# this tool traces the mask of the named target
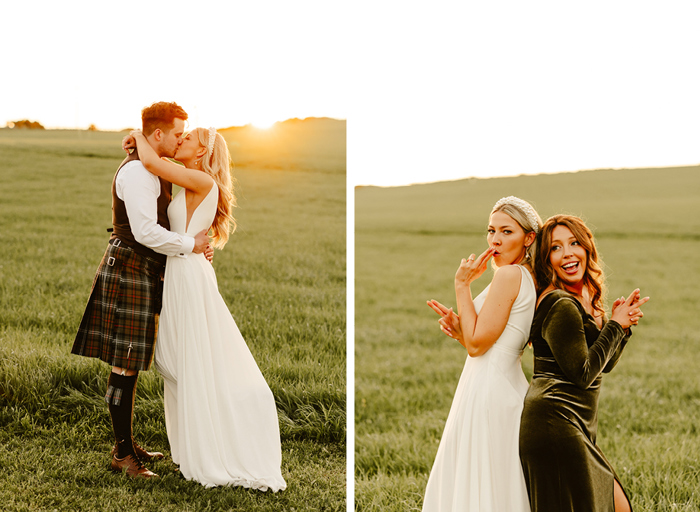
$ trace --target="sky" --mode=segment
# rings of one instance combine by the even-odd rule
[[[559,1],[449,2],[424,3],[423,8],[395,10],[381,3],[373,16],[371,39],[363,44],[377,50],[364,66],[357,95],[371,100],[351,112],[348,164],[356,184],[395,185],[479,177],[547,173],[602,168],[660,167],[700,164],[700,73],[698,67],[700,5],[695,2],[604,1],[566,2]],[[359,152],[354,143],[365,145]]]
[[[251,123],[264,126],[293,117],[348,117],[348,106],[340,94],[347,71],[343,30],[336,29],[343,16],[343,8],[329,8],[326,2],[310,2],[180,1],[103,2],[67,0],[14,2],[3,6],[3,100],[0,109],[0,123],[25,118],[38,121],[48,128],[87,128],[91,123],[104,130],[119,130],[140,124],[140,109],[156,101],[176,101],[188,111],[191,125],[224,127]]]
[[[251,123],[263,127],[291,117],[330,117],[348,120],[348,184],[389,186],[476,177],[505,176],[605,168],[660,167],[700,163],[700,73],[696,71],[700,34],[696,26],[698,10],[692,1],[592,0],[582,3],[554,1],[341,1],[145,1],[139,4],[68,0],[59,2],[14,2],[3,8],[3,36],[5,42],[0,123],[28,118],[49,127],[119,129],[138,126],[140,109],[158,100],[177,101],[190,113],[190,126],[230,126]]]

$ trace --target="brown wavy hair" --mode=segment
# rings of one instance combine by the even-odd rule
[[[208,146],[209,136],[209,129],[203,128],[197,128],[192,132],[197,134],[200,145],[208,150],[202,161],[203,170],[212,177],[217,184],[219,191],[217,210],[212,226],[212,238],[214,247],[220,249],[224,247],[228,240],[229,236],[236,228],[236,222],[233,216],[233,208],[237,205],[233,189],[233,179],[231,175],[232,161],[226,142],[222,135],[217,132],[214,140],[214,144],[211,153]]]
[[[188,115],[183,108],[175,103],[167,102],[157,102],[143,109],[141,113],[142,119],[142,133],[147,137],[151,135],[156,129],[160,129],[166,133],[173,129],[175,117],[187,121]]]
[[[607,289],[605,283],[605,278],[603,270],[603,263],[598,254],[595,244],[593,233],[579,217],[568,215],[555,215],[546,220],[538,236],[538,243],[539,249],[536,254],[534,267],[539,296],[551,283],[558,288],[566,291],[564,284],[557,275],[550,262],[550,255],[552,248],[552,232],[559,225],[567,227],[586,252],[587,256],[586,267],[583,278],[584,284],[591,295],[591,304],[594,309],[602,314],[604,313],[603,305]]]

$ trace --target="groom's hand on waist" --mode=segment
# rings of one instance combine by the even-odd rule
[[[208,229],[204,229],[194,237],[195,241],[195,245],[192,252],[197,254],[202,253],[206,250],[207,246],[210,245],[210,239],[208,235]]]

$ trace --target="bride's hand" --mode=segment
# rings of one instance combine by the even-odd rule
[[[450,310],[450,309],[443,305],[439,302],[435,300],[429,300],[428,302],[427,300],[427,305],[437,313],[441,317],[445,317],[443,316],[447,315]]]
[[[493,248],[490,247],[476,259],[474,254],[471,254],[468,259],[462,259],[460,266],[455,275],[455,284],[462,284],[467,286],[477,279],[485,272],[489,258],[493,255]]]
[[[129,154],[131,153],[130,149],[135,149],[136,147],[136,143],[135,139],[132,135],[128,135],[123,138],[122,143],[122,148]]]
[[[459,317],[450,307],[449,313],[441,318],[438,322],[443,333],[463,344],[463,335],[459,318]]]
[[[442,332],[448,336],[461,342],[462,338],[462,334],[459,316],[450,308],[448,308],[435,300],[431,300],[426,303],[432,309],[440,316],[439,322]]]
[[[214,251],[211,245],[207,245],[203,253],[208,261],[213,264]]]

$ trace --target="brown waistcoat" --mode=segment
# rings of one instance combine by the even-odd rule
[[[126,245],[139,254],[156,260],[165,265],[166,261],[166,255],[160,254],[145,246],[137,242],[132,232],[126,210],[125,203],[117,196],[116,189],[116,179],[119,172],[126,163],[139,159],[138,153],[135,149],[121,164],[115,174],[111,188],[112,194],[112,214],[113,232],[111,238],[118,238]],[[160,194],[157,200],[157,223],[169,231],[170,228],[169,221],[167,215],[167,209],[172,197],[172,184],[159,177],[160,183]]]

